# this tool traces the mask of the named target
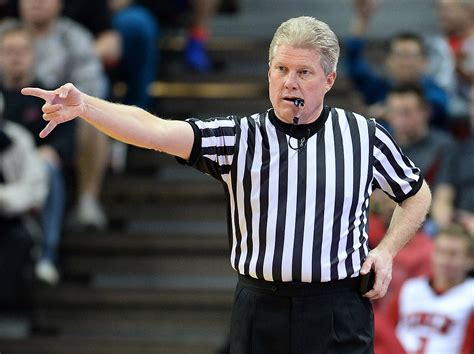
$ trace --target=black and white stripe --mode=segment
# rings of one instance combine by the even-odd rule
[[[381,188],[395,201],[400,202],[417,192],[423,182],[420,172],[404,154],[386,131],[374,121],[344,110],[331,108],[319,130],[309,137],[304,148],[297,150],[288,148],[289,135],[275,124],[273,110],[243,118],[232,117],[211,119],[204,121],[193,119],[188,120],[193,127],[196,137],[191,157],[187,163],[225,183],[228,198],[231,245],[230,263],[239,273],[271,281],[324,282],[358,275],[361,264],[368,252],[367,217],[370,196],[374,188]]]

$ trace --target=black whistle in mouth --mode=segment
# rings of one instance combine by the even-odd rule
[[[297,107],[304,107],[304,99],[298,98],[294,100],[294,105]]]

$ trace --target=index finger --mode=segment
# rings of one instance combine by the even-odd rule
[[[42,131],[41,131],[39,136],[42,138],[44,138],[50,134],[54,129],[57,125],[57,123],[53,121],[50,121]]]
[[[48,102],[50,102],[54,99],[55,95],[53,91],[43,90],[45,89],[30,87],[26,87],[28,88],[23,88],[21,91],[22,94],[25,95],[33,96],[41,98]]]

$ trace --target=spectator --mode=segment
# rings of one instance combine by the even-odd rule
[[[403,286],[392,304],[390,320],[396,328],[396,335],[407,353],[418,353],[471,354],[474,350],[474,289],[474,280],[466,277],[473,264],[474,254],[474,239],[460,225],[451,225],[439,233],[434,242],[434,249],[432,261],[432,278],[425,277],[410,279]]]
[[[96,53],[106,68],[115,67],[118,63],[122,54],[122,45],[120,35],[112,26],[112,15],[108,5],[108,0],[78,0],[74,1],[68,1],[64,2],[63,15],[75,21],[88,29],[93,35],[95,39],[95,49]]]
[[[474,114],[471,118],[471,124],[470,135],[466,140],[459,142],[457,146],[454,150],[453,159],[445,179],[441,180],[435,189],[434,194],[432,210],[432,216],[438,226],[444,227],[453,221],[457,221],[462,224],[472,233],[474,233]]]
[[[444,132],[429,126],[428,121],[429,120],[430,108],[421,88],[419,86],[411,84],[407,84],[393,87],[388,93],[386,100],[386,106],[387,110],[386,114],[387,120],[392,130],[393,136],[397,142],[403,149],[408,157],[420,168],[426,180],[431,187],[435,186],[439,179],[445,179],[453,156],[452,154],[455,143],[451,136]]]
[[[426,75],[426,55],[423,40],[414,33],[402,33],[392,38],[389,43],[389,50],[385,60],[386,74],[376,73],[375,69],[363,58],[363,51],[366,41],[367,26],[376,9],[376,0],[354,0],[355,15],[352,21],[351,33],[352,37],[348,38],[346,42],[346,60],[348,73],[351,79],[364,98],[366,104],[370,105],[370,115],[377,117],[383,117],[385,111],[383,103],[390,88],[395,85],[407,83],[419,84],[432,108],[430,116],[430,124],[444,128],[447,123],[447,113],[448,97],[445,91],[435,83],[433,79]]]
[[[152,13],[144,7],[136,4],[133,0],[81,0],[65,3],[64,14],[80,23],[90,30],[95,35],[95,45],[96,53],[100,57],[110,79],[112,86],[115,82],[120,81],[126,84],[125,97],[117,97],[125,103],[147,109],[151,108],[152,101],[149,88],[156,77],[156,72],[159,65],[159,56],[158,45],[159,35],[158,24]],[[116,172],[123,171],[126,164],[127,146],[114,140],[111,146],[111,154],[110,165],[112,170]],[[107,94],[114,97],[112,88]]]
[[[77,0],[73,1],[63,1],[62,15],[69,18],[87,28],[93,35],[95,39],[95,52],[105,65],[115,65],[120,57],[121,47],[120,35],[112,28],[111,15],[108,5],[108,0]],[[4,15],[3,17],[18,17],[18,0],[6,0],[6,3],[0,9]]]
[[[125,97],[118,97],[121,101],[147,109],[151,108],[150,86],[156,77],[156,72],[159,65],[158,44],[159,34],[157,22],[149,10],[142,6],[134,4],[134,0],[80,0],[75,2],[70,1],[65,3],[63,14],[80,23],[92,32],[95,38],[95,49],[105,68],[111,83],[108,95],[115,98],[112,86],[118,81],[126,83]],[[122,143],[114,141],[111,146],[110,168],[116,173],[124,170],[126,163],[127,147]]]
[[[156,69],[159,64],[158,59],[158,45],[159,33],[156,20],[151,13],[147,9],[140,5],[134,4],[133,0],[110,0],[109,3],[113,14],[112,21],[113,26],[119,34],[123,44],[123,50],[119,65],[119,70],[123,77],[127,85],[127,92],[124,99],[124,103],[138,106],[145,109],[150,107],[151,98],[149,92],[150,85],[156,77]]]
[[[190,2],[192,14],[191,23],[188,29],[188,36],[184,52],[186,63],[194,70],[201,72],[211,71],[212,67],[212,63],[206,51],[206,44],[209,34],[209,23],[215,15],[219,0],[195,0]]]
[[[42,101],[21,95],[20,90],[25,85],[41,84],[41,80],[36,80],[33,73],[34,51],[32,40],[27,31],[21,28],[14,28],[4,32],[0,37],[0,69],[2,73],[0,81],[0,86],[4,93],[6,103],[5,118],[21,125],[25,128],[34,136],[39,155],[44,163],[48,172],[49,180],[49,193],[41,217],[43,240],[42,252],[40,260],[36,266],[36,274],[39,279],[50,284],[55,284],[59,278],[55,264],[57,259],[57,249],[62,228],[65,205],[65,190],[63,172],[63,167],[71,163],[74,147],[74,125],[62,130],[62,134],[57,134],[45,139],[40,139],[39,134],[45,124],[42,118]]]
[[[431,273],[430,265],[433,246],[433,242],[429,235],[422,230],[418,230],[414,237],[409,242],[395,257],[393,263],[392,280],[385,297],[377,300],[373,302],[375,322],[375,332],[374,345],[375,353],[394,354],[399,354],[404,352],[394,333],[393,329],[387,321],[387,315],[391,301],[398,292],[401,286],[408,278],[420,276],[429,276]],[[392,217],[395,204],[389,197],[379,191],[374,191],[370,199],[370,204],[371,212],[369,215],[369,246],[371,249],[376,247],[388,230],[389,224]]]
[[[29,252],[32,245],[32,237],[26,226],[25,220],[32,211],[41,209],[47,193],[47,179],[44,167],[35,150],[33,140],[29,133],[20,126],[14,123],[3,119],[4,97],[0,95],[0,231],[0,278],[1,284],[0,303],[9,307],[15,304],[18,298],[18,291],[21,280],[22,269],[30,259]]]
[[[81,26],[69,19],[60,16],[62,0],[19,0],[19,10],[21,22],[33,38],[36,53],[35,70],[35,76],[47,86],[52,87],[64,82],[72,82],[85,91],[93,95],[104,96],[106,89],[106,81],[101,64],[94,51],[94,43],[91,34]],[[75,219],[78,226],[89,226],[101,229],[105,228],[107,221],[99,202],[99,194],[107,162],[109,141],[107,137],[93,129],[87,124],[79,123],[77,127],[77,149],[78,201],[75,210]],[[15,20],[5,20],[0,26],[0,32],[19,23]]]
[[[474,80],[474,23],[472,19],[474,15],[474,3],[470,0],[436,0],[436,7],[439,18],[439,22],[442,32],[441,36],[431,36],[430,41],[432,55],[430,57],[432,70],[438,70],[442,63],[449,63],[454,70],[454,74],[447,86],[450,95],[449,114],[459,120],[465,120],[469,115],[469,108],[472,103],[472,88]]]
[[[197,72],[210,72],[213,68],[213,64],[208,54],[206,45],[209,35],[209,26],[222,0],[180,0],[166,1],[140,0],[139,2],[151,9],[158,20],[164,19],[169,21],[169,17],[178,18],[177,14],[190,13],[190,19],[186,25],[187,29],[186,42],[183,53],[185,62],[188,67]],[[231,7],[235,5],[231,4]]]

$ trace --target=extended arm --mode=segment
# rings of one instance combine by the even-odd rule
[[[41,138],[47,136],[57,125],[73,119],[78,116],[106,134],[116,139],[132,145],[160,151],[186,159],[190,156],[194,140],[194,132],[187,122],[166,120],[157,117],[137,107],[113,103],[84,94],[72,85],[68,83],[53,91],[49,91],[37,88],[23,88],[22,93],[26,95],[32,95],[43,99],[47,102],[43,107],[43,118],[49,122],[45,129],[40,133]]]
[[[372,267],[375,271],[376,275],[376,280],[373,289],[364,295],[371,299],[375,299],[383,297],[386,293],[392,277],[392,267],[393,259],[398,252],[413,236],[424,220],[430,206],[431,200],[431,193],[425,181],[418,192],[397,205],[394,211],[388,231],[378,246],[370,251],[361,269],[361,274],[367,274]]]

